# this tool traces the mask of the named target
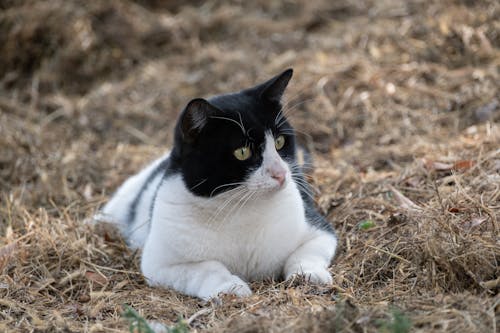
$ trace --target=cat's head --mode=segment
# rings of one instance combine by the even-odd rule
[[[193,99],[184,109],[178,121],[175,134],[175,142],[172,155],[187,187],[195,195],[209,197],[237,188],[264,193],[275,192],[285,187],[292,178],[291,171],[295,161],[295,137],[293,129],[287,120],[282,109],[281,98],[293,73],[291,68],[263,83],[240,92],[222,95],[207,99]]]

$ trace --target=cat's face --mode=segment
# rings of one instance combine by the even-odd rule
[[[293,129],[284,116],[280,99],[292,75],[292,70],[289,70],[258,86],[232,94],[218,96],[208,100],[196,99],[190,102],[181,115],[177,125],[173,157],[188,189],[197,196],[212,197],[231,190],[235,192],[240,189],[255,193],[275,192],[285,187],[291,180],[291,169],[295,162],[295,138]]]

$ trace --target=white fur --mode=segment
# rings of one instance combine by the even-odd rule
[[[139,173],[131,177],[121,185],[112,198],[94,219],[97,221],[105,221],[111,223],[116,224],[125,237],[132,248],[142,248],[145,240],[149,231],[149,227],[148,220],[152,200],[163,174],[160,174],[152,181],[144,192],[137,207],[136,219],[132,225],[128,225],[128,216],[129,208],[136,197],[139,191],[149,176],[164,159],[168,158],[169,152],[165,155],[151,163]]]
[[[221,293],[230,293],[246,297],[252,293],[246,281],[283,276],[288,279],[295,275],[302,274],[315,283],[331,283],[332,279],[327,269],[335,252],[337,241],[333,234],[316,228],[306,221],[303,203],[297,186],[291,179],[289,167],[279,156],[274,147],[274,139],[268,133],[262,166],[253,173],[245,185],[210,198],[197,197],[187,189],[180,175],[169,176],[159,185],[150,227],[139,226],[139,222],[134,222],[135,230],[129,235],[137,247],[143,245],[141,269],[150,284],[173,288],[186,294],[209,299]],[[114,218],[119,223],[120,212],[125,211],[134,192],[147,177],[147,171],[152,172],[155,163],[126,182],[104,209],[104,213]],[[286,177],[283,186],[270,176],[274,169],[286,169]],[[149,209],[148,199],[140,202],[138,215]],[[158,187],[149,185],[148,192]],[[153,198],[149,192],[147,198]]]

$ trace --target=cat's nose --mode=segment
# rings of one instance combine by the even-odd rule
[[[286,175],[286,170],[282,169],[272,169],[268,171],[270,172],[270,174],[273,179],[277,180],[280,186],[281,187],[285,181]]]

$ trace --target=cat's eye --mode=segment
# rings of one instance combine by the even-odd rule
[[[233,152],[234,156],[239,160],[242,161],[246,160],[250,158],[252,154],[251,149],[248,147],[240,147]]]
[[[279,150],[283,148],[285,143],[285,139],[283,135],[279,135],[275,140],[275,146],[277,150]]]

